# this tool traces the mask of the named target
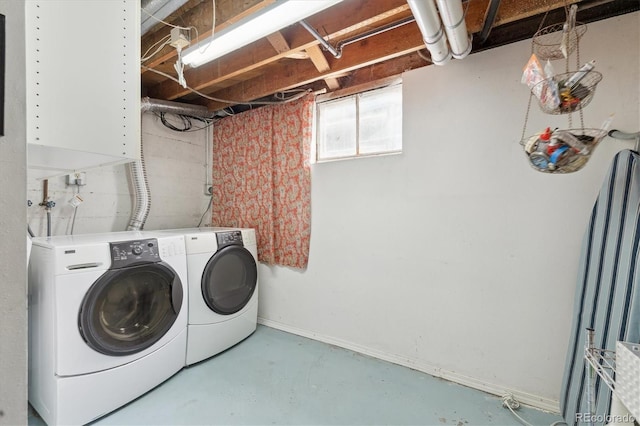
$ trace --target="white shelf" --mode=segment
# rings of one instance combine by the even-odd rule
[[[587,364],[590,368],[587,377],[586,397],[587,401],[587,410],[592,417],[586,424],[593,425],[593,419],[596,415],[595,410],[595,383],[597,374],[612,392],[612,406],[611,413],[607,413],[609,420],[608,426],[634,425],[634,419],[640,420],[640,344],[635,344],[624,342],[617,342],[617,351],[595,348],[594,344],[595,334],[593,330],[587,328],[587,336],[584,357]],[[626,353],[627,349],[638,351],[638,353]]]
[[[101,0],[83,1],[61,0],[34,0],[25,2],[26,13],[25,32],[27,86],[26,109],[28,156],[28,167],[37,171],[40,177],[53,176],[97,166],[139,159],[140,151],[140,19],[139,0]]]

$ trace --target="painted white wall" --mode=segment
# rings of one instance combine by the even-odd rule
[[[0,83],[5,85],[4,105],[5,109],[4,126],[4,136],[0,136],[0,180],[3,184],[2,196],[0,196],[0,415],[0,425],[27,424],[27,296],[26,273],[26,209],[24,195],[26,188],[26,99],[24,31],[25,23],[24,3],[13,0],[0,0],[0,13],[6,16],[6,38],[5,81]]]
[[[519,78],[531,52],[531,41],[525,41],[456,60],[443,67],[431,66],[408,72],[403,77],[404,151],[402,155],[315,164],[312,173],[312,233],[309,266],[305,272],[261,265],[260,317],[265,324],[351,348],[499,394],[509,390],[525,402],[556,411],[570,325],[581,240],[594,201],[613,155],[622,148],[633,148],[631,143],[605,139],[582,171],[565,176],[540,174],[529,167],[519,142],[529,95]],[[639,129],[639,13],[590,24],[580,46],[581,61],[595,60],[604,77],[591,104],[583,112],[586,127],[598,127],[611,113],[615,113],[613,128],[634,132]],[[548,117],[532,105],[527,135],[557,124],[567,129],[567,116]],[[563,61],[555,63],[559,72],[565,68]],[[579,125],[579,114],[574,114],[573,123]]]
[[[207,177],[206,166],[211,143],[207,144],[208,131],[176,132],[163,126],[157,116],[146,112],[142,117],[142,139],[151,200],[151,209],[144,230],[190,227],[197,225],[209,202],[209,197],[204,195],[204,184]],[[86,173],[86,185],[80,188],[80,195],[85,201],[78,207],[74,229],[74,234],[105,232],[125,230],[129,222],[132,206],[132,199],[126,166],[122,164],[89,169]],[[52,235],[64,235],[70,232],[74,209],[69,203],[78,189],[75,185],[67,185],[65,176],[49,179],[49,197],[57,204],[52,210]],[[36,235],[46,236],[46,213],[39,203],[43,200],[42,181],[29,176],[27,196],[33,204],[28,210],[29,224]],[[209,211],[203,222],[208,224]]]

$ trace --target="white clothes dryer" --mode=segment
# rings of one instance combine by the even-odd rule
[[[193,228],[162,231],[184,235],[186,248],[189,284],[189,311],[187,349],[185,365],[190,365],[206,359],[227,349],[248,337],[256,330],[258,305],[258,278],[256,237],[254,229],[220,228]]]
[[[105,234],[34,238],[29,269],[29,401],[47,424],[85,424],[108,413],[143,394],[172,376],[185,365],[188,288],[184,239],[179,236],[152,236],[139,232],[120,232]]]

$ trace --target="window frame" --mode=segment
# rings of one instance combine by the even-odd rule
[[[360,138],[360,123],[361,119],[360,114],[360,100],[362,96],[368,93],[388,90],[399,87],[402,94],[402,81],[388,85],[354,93],[349,93],[342,96],[337,96],[322,100],[316,100],[316,111],[314,141],[314,153],[313,157],[315,163],[323,163],[344,160],[402,154],[403,150],[402,144],[403,139],[402,134],[400,138],[401,145],[399,150],[386,150],[363,153],[359,152],[361,143]],[[348,98],[353,98],[355,101],[355,154],[325,158],[320,158],[320,146],[321,120],[320,105],[341,101]],[[402,121],[400,124],[400,131],[402,131]]]

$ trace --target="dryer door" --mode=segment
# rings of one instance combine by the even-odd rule
[[[82,337],[90,347],[106,355],[121,356],[138,353],[150,347],[167,333],[178,317],[182,303],[183,293],[182,283],[177,274],[169,265],[159,262],[108,271],[94,283],[84,297],[79,314],[79,326]]]
[[[228,315],[238,312],[249,302],[256,288],[257,282],[257,266],[253,256],[248,250],[240,245],[231,245],[221,249],[213,255],[205,267],[201,282],[202,294],[205,302],[211,310],[219,314]]]

